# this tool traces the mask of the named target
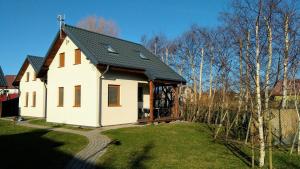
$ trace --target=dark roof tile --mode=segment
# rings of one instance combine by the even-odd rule
[[[147,76],[149,80],[168,80],[180,82],[185,82],[185,79],[183,78],[172,69],[161,61],[158,57],[153,54],[143,46],[139,44],[117,38],[89,31],[79,28],[67,25],[65,25],[63,29],[64,31],[70,38],[94,64],[101,64],[114,66],[135,69],[140,69],[145,71],[145,75]],[[107,50],[107,46],[111,46],[117,53],[112,53]],[[147,59],[140,58],[140,53],[142,53]]]
[[[6,87],[7,85],[6,78],[5,80],[4,74],[0,65],[0,87]]]
[[[35,71],[37,73],[41,67],[43,63],[44,57],[43,57],[28,55],[27,58],[30,63]]]

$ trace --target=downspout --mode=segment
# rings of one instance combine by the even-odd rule
[[[44,90],[45,88],[44,95],[44,117],[46,120],[47,116],[47,85],[45,80],[44,83],[44,88],[45,86]]]
[[[99,126],[102,127],[102,80],[105,74],[108,72],[110,65],[107,65],[105,71],[100,75],[99,80]]]

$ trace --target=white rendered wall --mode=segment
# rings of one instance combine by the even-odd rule
[[[100,119],[99,118],[99,81],[100,73],[96,67],[89,61],[83,53],[81,53],[81,64],[74,65],[75,59],[75,50],[78,47],[69,39],[71,38],[66,37],[51,64],[48,71],[48,80],[47,117],[47,122],[53,122],[80,125],[85,126],[89,126],[98,127]],[[81,85],[81,107],[74,107],[74,86]],[[58,107],[58,87],[64,87],[64,103],[63,107]],[[58,68],[59,62],[59,54],[65,51],[65,66],[61,68]]]
[[[19,107],[21,116],[44,117],[45,117],[45,87],[43,82],[38,78],[37,77],[35,81],[33,81],[33,76],[35,72],[32,66],[31,67],[30,63],[20,81],[20,86],[19,84],[20,90]],[[33,94],[34,90],[36,93],[36,106],[34,107],[32,106],[33,100]],[[28,107],[25,107],[26,96],[26,92],[28,92]],[[26,83],[27,72],[29,72],[29,81],[27,82]]]
[[[138,83],[146,83],[145,78],[136,74],[132,73],[120,73],[116,72],[108,71],[108,73],[104,75],[104,79],[102,81],[102,114],[101,116],[102,126],[115,125],[119,124],[136,123],[138,119]],[[120,85],[120,106],[116,107],[108,107],[108,84],[113,85]],[[149,102],[147,100],[147,96],[144,96],[144,102]]]

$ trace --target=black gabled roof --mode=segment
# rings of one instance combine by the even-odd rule
[[[33,67],[34,70],[37,74],[40,70],[41,66],[42,66],[44,61],[44,57],[35,56],[31,55],[27,55],[27,56],[20,69],[13,83],[11,83],[15,86],[18,86],[21,79],[25,71],[29,64]]]
[[[66,34],[82,51],[91,61],[95,65],[99,64],[103,65],[107,65],[125,68],[134,69],[144,70],[146,75],[149,80],[167,80],[185,83],[185,79],[175,72],[175,71],[165,64],[157,57],[148,50],[143,46],[139,44],[128,41],[105,35],[93,32],[79,28],[68,25],[64,25],[63,30]],[[117,52],[113,53],[108,51],[106,47],[110,46]],[[147,58],[140,58],[140,53]]]
[[[3,72],[1,66],[0,67],[0,87],[7,87],[7,83]]]
[[[37,73],[38,73],[43,63],[44,57],[35,56],[29,55],[27,55],[27,58],[30,63],[35,71]]]

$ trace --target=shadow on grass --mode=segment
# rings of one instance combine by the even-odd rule
[[[152,159],[153,158],[150,154],[151,149],[155,148],[154,147],[154,143],[152,141],[150,142],[149,142],[142,147],[141,150],[134,151],[129,154],[128,160],[126,165],[121,167],[124,167],[122,168],[139,169],[145,169],[147,168],[144,163],[147,161]],[[113,169],[114,168],[119,168],[113,164],[116,157],[110,156],[105,159],[105,160],[98,168],[104,169],[105,168]],[[116,146],[120,146],[122,142],[118,141],[114,143]]]
[[[130,166],[129,168],[133,168],[146,169],[146,166],[144,164],[145,161],[152,159],[151,155],[149,153],[152,148],[153,150],[154,145],[153,142],[150,142],[143,146],[143,147],[141,151],[132,152],[130,156],[133,158],[131,159],[129,165],[130,163],[129,167]]]
[[[57,169],[64,168],[66,165],[73,157],[72,155],[61,151],[57,148],[64,145],[65,143],[52,140],[42,136],[50,132],[45,130],[35,130],[29,132],[7,135],[0,135],[0,151],[1,155],[0,160],[0,168],[3,169],[42,169],[40,168],[47,169]],[[86,163],[83,161],[77,160],[82,163]],[[90,165],[89,163],[85,165]]]
[[[233,154],[234,155],[237,157],[244,163],[249,167],[251,167],[251,164],[252,158],[244,152],[238,147],[235,144],[231,143],[224,143],[225,147],[230,150]]]

